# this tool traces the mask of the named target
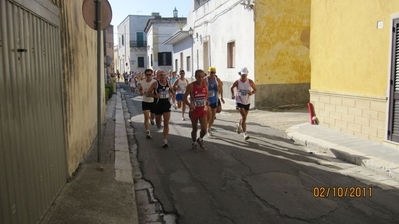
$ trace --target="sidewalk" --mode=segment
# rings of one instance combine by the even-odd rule
[[[133,181],[132,166],[130,160],[129,149],[126,131],[125,120],[123,114],[120,92],[107,101],[105,122],[102,128],[102,139],[101,162],[97,163],[97,140],[93,141],[92,146],[85,159],[69,181],[64,185],[56,199],[42,219],[41,224],[71,223],[76,224],[119,224],[124,223],[134,224],[138,223],[137,208]]]
[[[312,125],[308,123],[295,125],[287,129],[287,136],[294,141],[307,147],[311,152],[315,152],[333,156],[341,160],[364,167],[396,180],[399,180],[399,150],[393,147],[384,145],[379,143],[334,130],[321,125]]]

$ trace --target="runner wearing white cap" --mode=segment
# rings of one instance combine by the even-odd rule
[[[236,124],[236,132],[239,133],[242,131],[244,140],[248,140],[249,139],[249,135],[247,134],[246,123],[246,119],[249,111],[250,105],[250,96],[256,93],[256,86],[253,80],[247,78],[248,70],[246,67],[243,67],[238,74],[242,77],[241,78],[237,80],[232,84],[231,89],[232,99],[235,99],[237,108],[238,109],[241,116],[240,122]],[[234,92],[235,87],[237,89],[237,93],[235,95]]]

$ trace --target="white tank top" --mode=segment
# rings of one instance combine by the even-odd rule
[[[141,83],[141,85],[143,89],[143,97],[142,101],[144,102],[148,102],[151,103],[155,100],[154,99],[153,97],[147,97],[147,93],[149,89],[154,82],[155,82],[157,81],[153,79],[149,82],[145,81],[147,80],[142,80]]]
[[[248,79],[244,82],[242,82],[239,78],[238,82],[236,98],[236,102],[244,105],[248,105],[250,102],[249,98],[250,96],[248,94],[251,90],[252,89],[249,82],[249,79]]]
[[[179,79],[175,81],[178,81],[177,85],[177,89],[178,89],[176,92],[178,94],[184,94],[187,86],[188,84],[187,78],[186,80],[184,77],[184,80]],[[180,87],[180,91],[179,88],[179,86]]]

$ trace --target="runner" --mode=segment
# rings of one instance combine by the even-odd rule
[[[209,76],[205,78],[206,81],[208,85],[208,100],[210,104],[208,108],[207,130],[208,136],[213,136],[211,129],[212,125],[213,125],[216,114],[216,112],[218,105],[218,92],[220,92],[222,102],[224,102],[223,95],[223,84],[219,78],[215,76],[216,72],[216,68],[214,67],[210,67],[208,71],[209,71]]]
[[[239,133],[242,131],[244,140],[248,140],[249,139],[249,135],[247,134],[246,123],[246,119],[249,111],[250,103],[250,96],[256,93],[256,86],[254,82],[250,79],[247,78],[248,70],[246,67],[243,67],[238,74],[242,77],[241,78],[237,80],[232,84],[231,89],[232,99],[236,99],[236,104],[238,109],[241,116],[240,122],[236,124],[236,132]],[[237,88],[237,92],[235,96],[234,94],[234,88]]]
[[[195,79],[197,80],[189,84],[186,89],[183,99],[184,103],[190,107],[189,117],[190,117],[192,125],[192,130],[191,134],[192,140],[192,150],[196,152],[197,150],[197,142],[201,148],[205,150],[206,148],[204,144],[203,139],[206,133],[207,121],[207,105],[209,105],[208,98],[208,90],[206,82],[204,80],[204,70],[195,70]],[[200,120],[201,129],[199,138],[197,138],[198,122]],[[191,103],[188,99],[189,94]]]
[[[135,94],[136,86],[136,76],[134,72],[132,72],[128,77],[130,78],[125,78],[129,80],[129,84],[131,91],[133,94],[133,95]]]
[[[159,81],[154,82],[151,86],[147,94],[154,97],[155,105],[154,111],[155,113],[156,123],[159,130],[161,127],[161,120],[163,117],[163,136],[164,138],[162,147],[167,148],[168,146],[168,140],[167,142],[169,131],[169,122],[171,114],[170,115],[171,109],[170,97],[174,97],[174,92],[171,83],[167,79],[165,71],[161,70],[158,75],[159,77]]]
[[[150,69],[146,69],[144,73],[145,73],[146,78],[142,81],[141,80],[141,84],[139,87],[139,93],[142,97],[143,95],[142,104],[142,109],[144,116],[144,124],[146,131],[146,138],[148,139],[152,138],[152,137],[150,133],[150,128],[149,124],[151,119],[151,124],[155,123],[153,121],[155,116],[154,111],[154,99],[153,97],[149,97],[148,91],[152,84],[156,82],[156,80],[152,79],[152,75],[153,71]]]
[[[173,88],[176,92],[176,98],[175,98],[177,102],[177,108],[179,108],[179,110],[182,106],[182,120],[185,121],[185,116],[184,118],[186,108],[186,104],[184,103],[183,98],[184,94],[189,83],[187,79],[185,77],[185,72],[184,70],[180,70],[180,78],[175,81],[173,87]]]

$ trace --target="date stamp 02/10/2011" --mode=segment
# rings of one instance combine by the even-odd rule
[[[316,198],[327,198],[331,197],[336,198],[363,198],[372,197],[373,191],[372,192],[372,187],[361,187],[357,186],[349,187],[343,187],[339,186],[337,187],[314,187],[313,190],[313,196]]]

